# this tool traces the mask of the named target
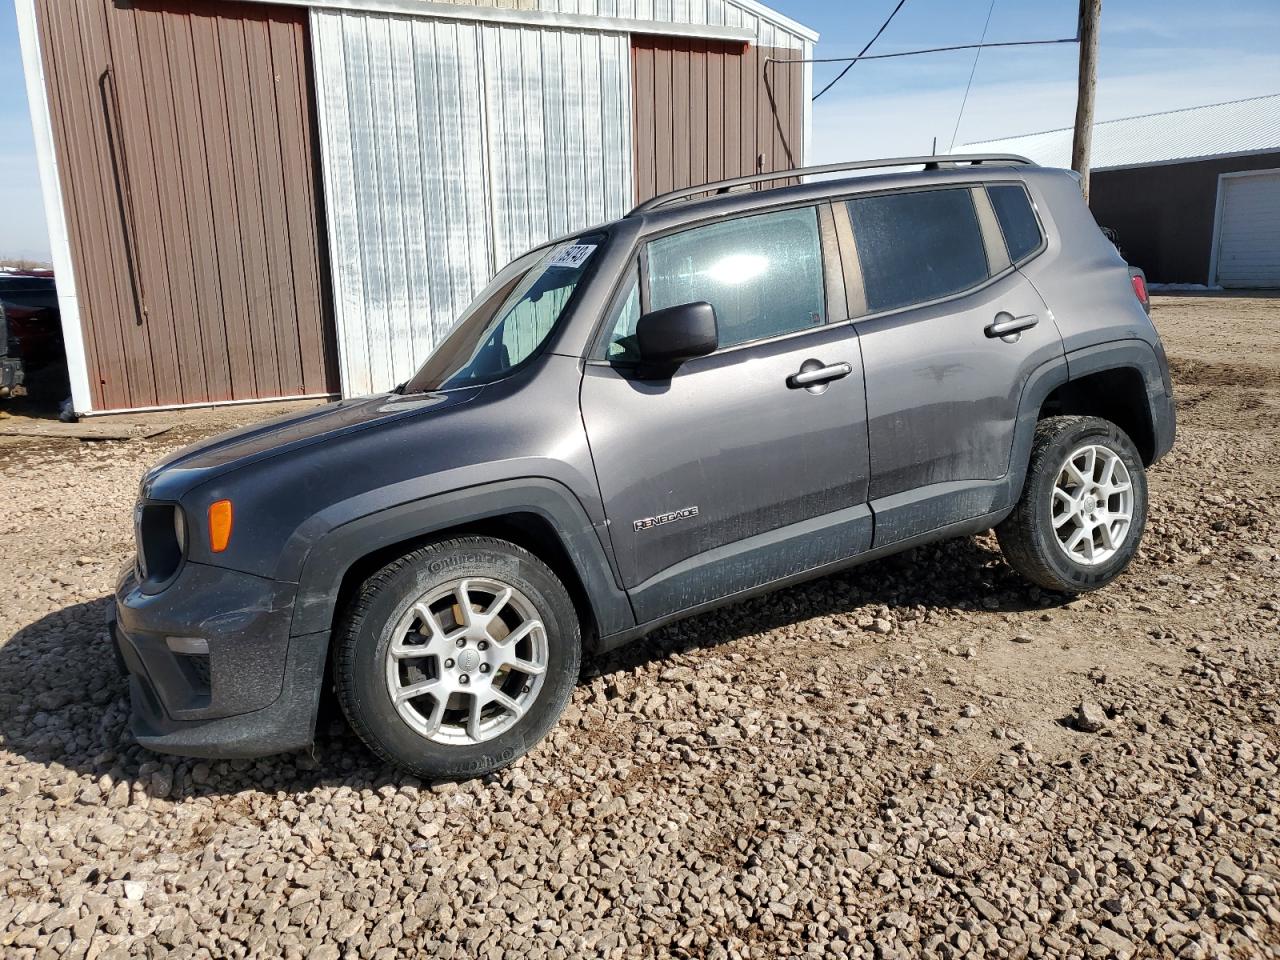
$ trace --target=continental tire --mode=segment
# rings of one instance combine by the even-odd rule
[[[355,732],[381,757],[428,780],[457,779],[482,775],[511,763],[540,741],[556,723],[575,687],[581,658],[580,625],[570,596],[551,570],[533,554],[511,543],[486,537],[463,537],[423,546],[392,562],[367,579],[351,605],[336,638],[334,671],[339,701]]]
[[[995,529],[1007,562],[1028,580],[1047,589],[1067,593],[1082,593],[1100,588],[1111,582],[1129,565],[1138,548],[1147,518],[1147,483],[1142,459],[1130,438],[1116,425],[1100,418],[1068,416],[1045,419],[1038,424],[1022,495],[1013,513]]]

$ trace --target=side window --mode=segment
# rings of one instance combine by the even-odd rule
[[[640,316],[640,304],[638,271],[633,268],[624,294],[620,302],[616,307],[607,348],[606,357],[609,361],[620,362],[636,362],[639,358],[635,336],[637,323]]]
[[[721,347],[772,337],[825,323],[825,293],[821,245],[816,208],[809,207],[726,220],[652,241],[647,248],[651,310],[705,300],[716,308]]]
[[[1016,264],[1038,250],[1043,240],[1040,226],[1025,189],[1019,184],[990,185],[986,188],[1004,237],[1011,261]]]
[[[980,284],[989,277],[989,268],[977,215],[968,187],[889,194],[857,198],[847,202],[865,287],[868,312],[874,313],[938,299]]]

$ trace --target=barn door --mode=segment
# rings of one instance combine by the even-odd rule
[[[673,37],[636,36],[632,38],[633,100],[636,199],[640,202],[667,191],[743,176],[802,166],[804,104],[802,69],[768,61],[800,59],[804,54],[798,50]]]
[[[319,221],[307,52],[305,9],[201,0],[143,0],[124,6],[110,0],[38,0],[39,30],[94,406],[95,410],[323,394],[336,391],[336,371]]]

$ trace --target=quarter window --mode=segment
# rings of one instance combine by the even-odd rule
[[[821,246],[816,209],[808,207],[724,221],[655,240],[647,248],[651,310],[700,301],[710,302],[716,310],[721,347],[772,337],[825,323],[825,298]]]
[[[868,312],[875,313],[942,298],[980,284],[989,278],[989,268],[977,215],[968,188],[897,193],[857,198],[847,202],[863,276]]]
[[[639,283],[637,271],[633,268],[625,292],[616,306],[607,351],[607,359],[614,362],[635,362],[639,360],[638,346],[636,339],[636,328],[640,315]]]
[[[986,188],[1004,237],[1011,261],[1017,264],[1039,249],[1043,239],[1039,223],[1024,188],[1017,184],[990,185]]]

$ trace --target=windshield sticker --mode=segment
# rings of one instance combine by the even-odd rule
[[[549,263],[549,267],[561,267],[573,269],[579,268],[587,261],[597,248],[597,245],[587,244],[574,244],[566,247],[554,256]]]

